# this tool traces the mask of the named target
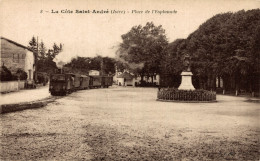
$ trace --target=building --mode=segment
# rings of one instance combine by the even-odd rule
[[[117,85],[122,86],[135,86],[134,76],[127,72],[125,72],[117,76]]]
[[[113,76],[113,82],[118,85],[118,78],[117,77],[123,73],[121,72],[117,72],[116,70],[116,72]]]
[[[160,80],[160,75],[158,74],[154,74],[156,75],[150,76],[151,77],[145,76],[144,75],[143,80],[146,84],[150,84],[151,86],[154,85],[159,86]],[[136,85],[140,85],[141,83],[141,76],[139,75],[140,76],[136,76],[135,80],[134,80]]]
[[[3,37],[1,37],[1,66],[3,66],[3,65],[9,69],[12,73],[16,73],[18,69],[20,69],[24,70],[27,74],[27,80],[33,80],[33,76],[35,69],[35,58],[33,52],[27,48],[27,47],[8,39]]]

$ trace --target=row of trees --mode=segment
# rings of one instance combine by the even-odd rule
[[[259,91],[259,54],[260,16],[260,9],[245,11],[244,10],[234,13],[226,13],[217,15],[208,20],[200,26],[198,30],[189,35],[188,39],[173,42],[173,45],[177,45],[177,49],[174,52],[168,53],[172,59],[176,58],[180,59],[177,55],[188,53],[192,59],[192,71],[195,76],[194,79],[194,84],[197,88],[212,89],[216,89],[216,78],[223,78],[224,88],[226,90],[237,90],[241,89],[249,91]],[[179,73],[181,71],[171,70],[173,74]],[[161,64],[169,64],[165,58],[166,61]]]
[[[98,56],[92,58],[90,57],[80,57],[72,58],[70,62],[64,65],[64,71],[69,72],[81,74],[86,74],[91,70],[98,70],[102,72],[104,74],[114,74],[115,72],[115,64],[116,64],[123,69],[125,66],[120,62],[115,60],[114,58],[104,57],[97,55]],[[36,61],[36,66],[37,72],[43,72],[48,74],[53,73],[57,69],[57,65],[54,61],[55,57],[61,52],[63,51],[63,46],[62,44],[58,45],[54,43],[51,49],[47,49],[43,41],[42,41],[37,45],[37,41],[35,37],[33,36],[29,43],[29,44],[28,48],[34,51],[35,57],[37,58]]]
[[[160,26],[155,26],[152,22],[148,22],[143,28],[140,24],[139,26],[135,26],[126,34],[122,35],[123,43],[121,43],[119,48],[117,52],[117,58],[113,58],[97,56],[93,58],[87,57],[81,57],[73,58],[70,63],[69,63],[64,66],[72,72],[77,73],[86,73],[90,70],[99,70],[105,74],[115,74],[115,67],[120,71],[127,69],[136,74],[140,74],[142,81],[144,76],[150,76],[153,78],[154,75],[159,72],[158,64],[160,64],[161,58],[163,53],[163,49],[167,46],[168,43],[166,39],[165,30]]]
[[[223,79],[224,87],[225,90],[236,90],[241,89],[249,91],[259,91],[259,81],[260,29],[260,9],[245,11],[244,10],[234,13],[225,13],[216,15],[208,20],[199,27],[196,31],[189,35],[187,39],[178,39],[173,42],[168,43],[166,38],[164,29],[160,26],[155,26],[151,21],[144,26],[135,26],[127,33],[121,36],[123,41],[120,45],[117,54],[118,58],[124,60],[134,72],[142,76],[151,76],[156,73],[170,77],[173,86],[178,87],[181,81],[180,74],[184,70],[183,61],[184,55],[188,54],[191,58],[191,69],[194,75],[193,79],[193,83],[196,88],[207,89],[216,89],[216,78]]]
[[[115,63],[116,63],[115,59],[107,57],[103,57],[99,55],[92,58],[90,57],[77,57],[72,59],[71,62],[67,63],[64,68],[65,68],[65,70],[75,73],[82,74],[86,74],[91,70],[97,70],[102,72],[102,74],[114,74],[115,72]]]
[[[62,44],[58,45],[55,42],[53,45],[51,49],[47,49],[44,42],[42,40],[39,44],[37,40],[34,36],[33,36],[29,43],[29,44],[28,48],[32,50],[34,53],[36,59],[35,61],[36,67],[36,71],[38,72],[42,72],[47,73],[49,74],[54,72],[57,68],[56,63],[53,61],[56,56],[63,50],[63,46]]]

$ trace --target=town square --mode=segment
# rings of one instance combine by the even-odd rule
[[[88,160],[92,161],[107,160],[141,160],[153,161],[170,160],[196,161],[213,160],[260,160],[260,67],[260,47],[260,2],[256,0],[237,1],[233,0],[223,1],[189,0],[185,1],[175,0],[128,1],[110,0],[77,0],[57,1],[4,0],[0,2],[1,22],[0,48],[1,53],[0,112],[0,160],[6,161],[49,160]]]

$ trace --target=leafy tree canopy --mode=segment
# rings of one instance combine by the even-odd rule
[[[187,54],[191,55],[191,69],[195,77],[199,77],[201,83],[208,84],[212,80],[212,85],[215,84],[214,77],[221,77],[225,80],[224,84],[229,82],[231,87],[234,83],[237,89],[242,81],[244,88],[256,86],[259,88],[259,73],[260,37],[260,9],[255,9],[246,11],[242,10],[232,14],[231,12],[218,14],[211,18],[201,25],[198,29],[188,36],[188,38],[184,40],[177,40],[169,44],[164,51],[164,56],[161,62],[161,71],[168,73],[175,74],[181,71],[182,67],[182,63],[177,64],[182,61],[181,60],[182,55]]]
[[[102,69],[103,74],[114,74],[115,72],[115,63],[116,63],[115,59],[108,57],[103,57],[98,55],[98,56],[92,58],[90,57],[77,57],[72,59],[71,62],[67,63],[65,66],[70,72],[82,74],[86,74],[91,70],[97,70],[101,71]]]
[[[128,64],[130,68],[135,69],[139,69],[138,72],[144,74],[150,74],[159,73],[159,68],[158,68],[162,54],[163,49],[167,46],[168,43],[166,38],[165,31],[160,24],[160,26],[156,26],[152,23],[154,22],[149,22],[144,26],[140,26],[142,25],[132,27],[130,31],[125,34],[124,33],[121,37],[123,42],[121,43],[117,52],[117,56],[121,59],[122,59]]]
[[[34,53],[36,60],[35,59],[36,68],[37,72],[44,72],[49,73],[49,74],[54,72],[57,68],[56,63],[52,60],[63,50],[63,46],[62,44],[58,45],[55,42],[52,47],[53,48],[47,49],[48,48],[44,45],[46,44],[42,41],[37,45],[37,39],[33,36],[31,40],[29,42],[28,48],[32,50]],[[38,47],[38,52],[37,50]]]

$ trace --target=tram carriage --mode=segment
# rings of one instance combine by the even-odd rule
[[[50,82],[49,91],[51,94],[52,95],[65,95],[73,92],[79,90],[93,88],[101,88],[112,86],[112,77],[110,76],[93,76],[81,75],[70,73],[61,74],[63,73],[57,73],[59,74],[51,74],[50,77]]]
[[[113,81],[113,78],[110,76],[102,76],[101,84],[103,88],[104,87],[107,88],[112,85]]]
[[[81,78],[80,89],[89,89],[89,87],[90,77],[85,75],[81,75],[81,76],[80,80]]]
[[[90,83],[89,84],[90,88],[101,88],[102,84],[101,82],[102,80],[102,76],[90,76]]]

